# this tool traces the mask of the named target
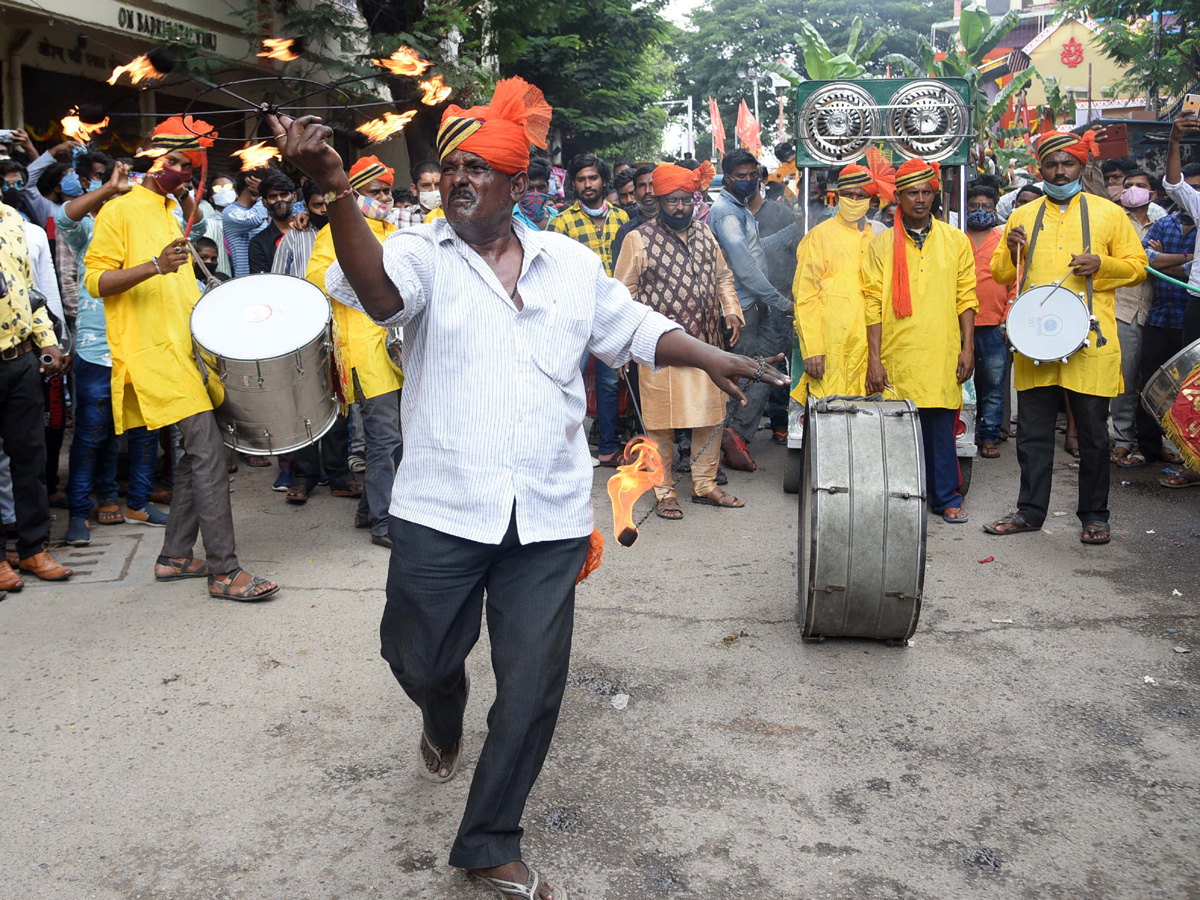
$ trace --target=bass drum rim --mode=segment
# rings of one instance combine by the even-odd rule
[[[1154,420],[1159,423],[1174,404],[1183,383],[1200,360],[1200,339],[1189,344],[1172,356],[1157,369],[1146,383],[1139,395],[1140,404]],[[1168,382],[1172,390],[1161,393],[1161,410],[1152,403],[1150,395],[1155,393],[1160,381]]]
[[[327,342],[332,342],[332,303],[327,295],[318,287],[305,279],[280,273],[255,273],[227,281],[212,287],[213,292],[232,282],[269,275],[278,278],[291,278],[320,292],[326,302],[327,307],[324,324],[319,331],[292,350],[275,356],[245,357],[235,356],[210,348],[197,337],[194,322],[197,311],[204,300],[203,294],[189,313],[189,334],[195,346],[212,357],[242,363],[266,363],[290,357],[310,346],[318,335],[324,335]]]

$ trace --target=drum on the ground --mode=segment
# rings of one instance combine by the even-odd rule
[[[1008,340],[1014,351],[1029,359],[1036,365],[1054,362],[1067,362],[1072,355],[1090,343],[1089,338],[1092,322],[1084,296],[1059,285],[1040,285],[1028,289],[1017,296],[1008,311],[1005,323]]]
[[[806,406],[805,459],[800,500],[798,564],[799,610],[805,639],[815,640],[836,636],[905,641],[915,632],[919,616],[925,568],[926,518],[925,466],[918,412],[912,401],[854,397],[809,398]]]
[[[224,440],[228,447],[249,455],[272,455],[290,452],[310,444],[325,434],[336,420],[340,406],[333,390],[331,367],[331,306],[321,289],[300,278],[276,274],[258,274],[237,278],[208,289],[192,310],[191,325],[194,346]]]
[[[1166,414],[1173,406],[1183,383],[1200,362],[1200,339],[1185,347],[1173,356],[1151,376],[1142,390],[1141,401],[1144,407],[1156,422],[1161,422]]]

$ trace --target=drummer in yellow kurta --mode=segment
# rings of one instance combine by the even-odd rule
[[[175,424],[180,432],[182,453],[174,473],[174,494],[162,551],[155,565],[156,581],[167,581],[208,576],[209,594],[236,600],[261,600],[277,592],[278,585],[244,572],[237,561],[227,477],[227,452],[192,350],[189,317],[200,293],[173,207],[173,195],[191,181],[193,168],[199,168],[217,133],[199,119],[172,117],[156,126],[150,145],[161,152],[144,182],[106,204],[95,219],[93,238],[86,257],[85,285],[90,295],[103,298],[112,362],[112,410],[117,433],[142,425],[154,429]],[[192,557],[197,535],[202,535],[207,561]]]
[[[626,285],[634,299],[665,315],[697,339],[721,347],[723,327],[731,328],[734,342],[744,321],[733,278],[717,242],[708,225],[693,220],[695,192],[706,190],[716,172],[707,161],[694,171],[673,165],[658,166],[653,173],[653,189],[661,207],[659,216],[627,234],[615,267],[615,277]],[[677,501],[672,472],[675,428],[692,428],[692,502],[724,508],[742,508],[743,502],[720,488],[715,481],[720,457],[721,433],[727,405],[725,395],[700,368],[673,365],[655,371],[639,365],[638,376],[647,436],[658,444],[665,468],[662,482],[655,487],[658,516],[675,521],[684,515]]]
[[[932,203],[939,186],[939,164],[910,158],[896,172],[896,195],[899,203],[893,226],[872,241],[863,269],[868,345],[867,392],[878,392],[890,385],[899,396],[918,406],[925,458],[927,492],[932,510],[950,524],[967,522],[960,493],[955,428],[962,401],[961,383],[971,376],[974,366],[974,316],[978,307],[974,255],[967,235],[932,217]]]
[[[1109,490],[1109,439],[1106,421],[1110,399],[1122,391],[1121,358],[1115,315],[1115,289],[1143,282],[1147,256],[1125,211],[1105,198],[1081,193],[1081,173],[1096,142],[1091,132],[1080,135],[1053,132],[1045,136],[1037,146],[1045,197],[1016,209],[1007,221],[1003,237],[990,262],[995,281],[1010,285],[1017,281],[1016,258],[1020,247],[1023,284],[1017,290],[1053,283],[1066,276],[1063,286],[1086,295],[1086,276],[1091,276],[1093,309],[1100,331],[1090,334],[1090,344],[1064,362],[1037,365],[1018,354],[1014,356],[1014,375],[1018,398],[1017,454],[1022,472],[1017,510],[984,529],[1002,535],[1040,529],[1049,507],[1054,450],[1055,422],[1064,389],[1078,430],[1080,467],[1077,514],[1082,524],[1082,543],[1103,544],[1110,540],[1108,500]],[[1085,210],[1088,235],[1084,234]]]
[[[349,399],[359,401],[366,445],[365,482],[355,524],[370,528],[373,543],[391,547],[389,509],[397,456],[401,443],[400,418],[400,391],[404,378],[394,367],[386,350],[387,329],[378,325],[362,312],[331,299],[343,377]],[[357,161],[349,170],[349,181],[356,194],[356,200],[372,232],[381,243],[397,228],[386,219],[392,208],[391,190],[395,171],[385,166],[373,155]],[[305,278],[324,290],[326,273],[336,258],[331,229],[327,225],[317,235]]]
[[[861,269],[871,242],[885,228],[866,219],[871,198],[883,191],[889,203],[892,199],[892,185],[876,180],[868,168],[853,164],[844,167],[839,175],[837,215],[818,224],[804,237],[797,250],[797,265],[793,288],[795,307],[795,326],[804,360],[804,374],[791,396],[802,404],[808,396],[857,395],[863,394],[867,360],[865,308],[861,287]]]

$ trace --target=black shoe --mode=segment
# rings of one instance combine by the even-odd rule
[[[372,543],[381,546],[388,548],[389,550],[393,548],[393,539],[388,535],[372,535],[371,538]]]
[[[358,529],[365,529],[370,527],[371,523],[369,517],[363,516],[356,514],[354,520],[354,527]]]
[[[717,485],[722,486],[728,484],[728,479],[726,474],[723,469],[719,467],[714,480]]]

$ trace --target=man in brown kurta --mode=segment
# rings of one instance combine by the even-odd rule
[[[708,225],[693,220],[694,194],[707,188],[715,173],[710,162],[693,171],[674,165],[658,166],[653,175],[654,192],[660,202],[660,216],[636,228],[625,237],[614,275],[626,285],[633,297],[682,326],[690,335],[715,346],[723,345],[723,325],[731,328],[735,342],[743,320],[733,276]],[[649,438],[657,443],[663,456],[664,480],[655,488],[658,516],[668,519],[682,518],[673,480],[674,429],[692,428],[692,447],[697,448],[691,464],[693,502],[724,508],[738,508],[745,504],[719,487],[715,482],[720,456],[721,425],[725,418],[726,398],[701,369],[671,365],[656,372],[640,366],[638,372],[644,419]]]

